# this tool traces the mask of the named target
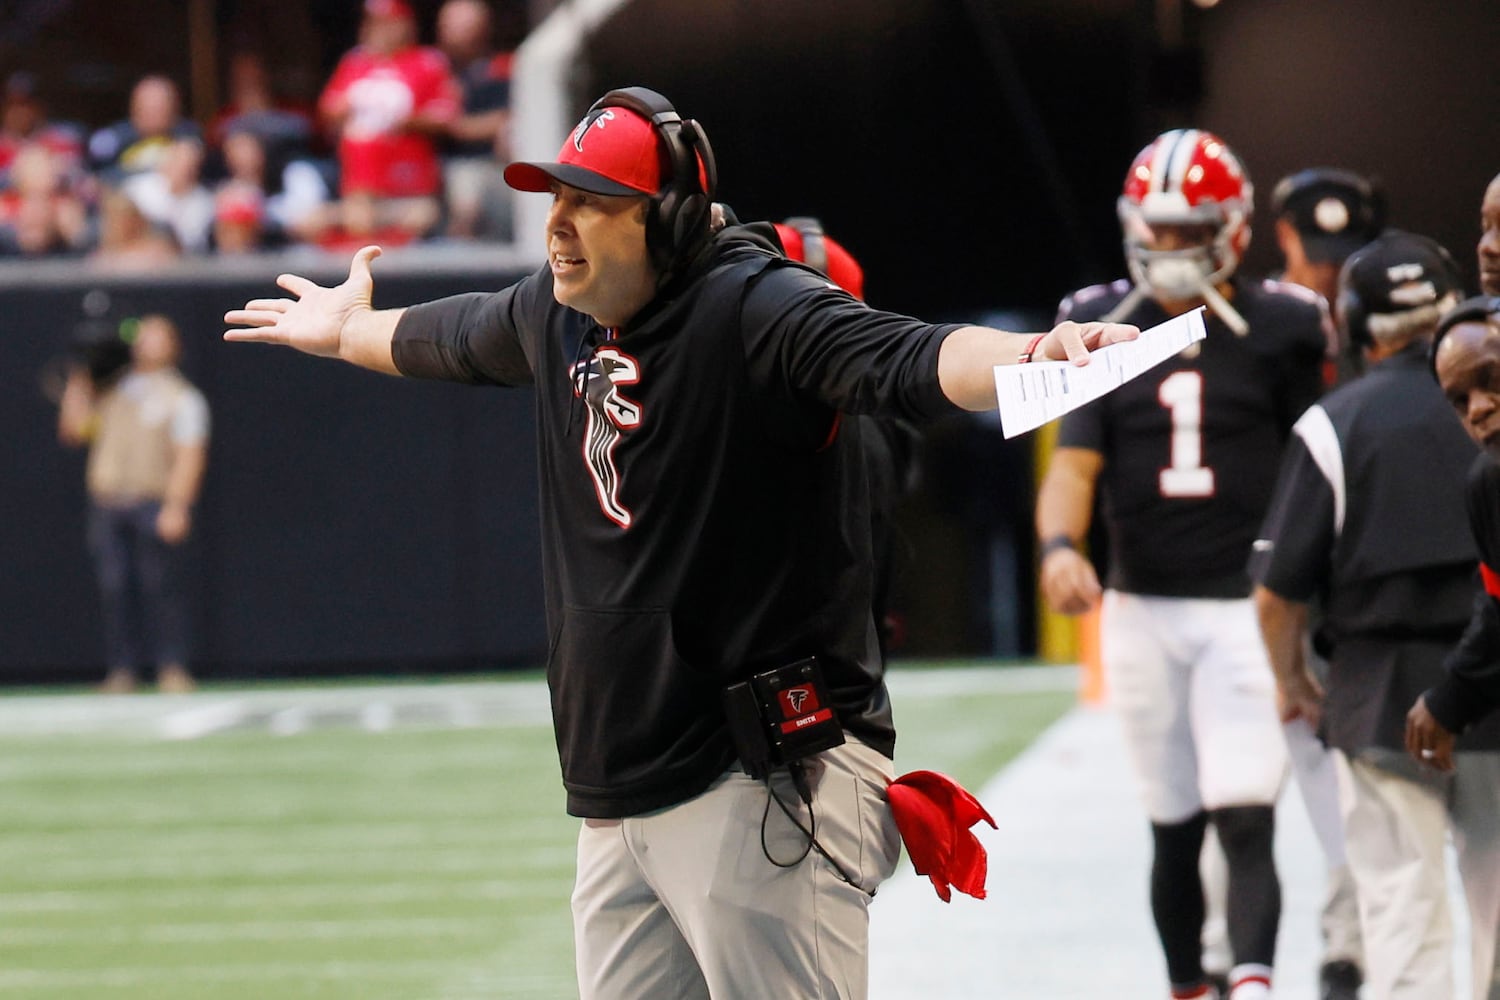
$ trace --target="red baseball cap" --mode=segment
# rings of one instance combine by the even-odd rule
[[[553,180],[581,190],[604,195],[654,195],[661,191],[665,151],[651,122],[630,109],[619,106],[609,106],[592,112],[583,119],[564,143],[555,162],[513,162],[504,169],[504,180],[513,189],[526,192],[547,192]]]

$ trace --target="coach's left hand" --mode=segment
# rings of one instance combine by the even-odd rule
[[[1451,773],[1455,766],[1453,756],[1456,738],[1429,712],[1424,696],[1420,696],[1408,713],[1406,721],[1405,744],[1408,751],[1418,762],[1446,773]]]

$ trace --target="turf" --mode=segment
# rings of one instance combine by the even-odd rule
[[[0,736],[0,997],[220,1000],[562,998],[574,997],[568,910],[576,822],[565,815],[551,731],[541,719],[536,725],[311,729],[292,735],[240,730],[183,742],[124,735]],[[898,767],[945,770],[976,789],[1072,702],[1068,692],[913,694],[898,698]]]

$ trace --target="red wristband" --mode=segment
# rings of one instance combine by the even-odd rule
[[[1033,360],[1033,356],[1035,351],[1047,334],[1036,334],[1027,344],[1018,356],[1017,363],[1027,363]]]

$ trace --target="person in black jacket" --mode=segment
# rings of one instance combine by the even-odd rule
[[[603,96],[564,143],[557,162],[509,164],[504,179],[519,191],[551,192],[546,265],[509,288],[390,310],[371,309],[373,246],[356,253],[346,282],[329,289],[292,274],[277,279],[295,298],[254,300],[226,314],[227,340],[278,343],[397,375],[536,388],[546,611],[552,639],[547,670],[568,810],[582,819],[573,907],[581,997],[862,997],[866,995],[867,900],[898,859],[897,830],[885,797],[895,738],[871,609],[872,565],[868,495],[856,424],[831,435],[840,412],[921,418],[996,405],[993,366],[1042,357],[1085,362],[1090,349],[1135,336],[1133,326],[1066,323],[1031,337],[961,324],[935,325],[872,309],[779,252],[768,227],[709,227],[717,171],[703,131],[654,92],[632,87]],[[847,742],[754,779],[754,747],[737,750],[722,697],[727,686],[812,658],[822,667],[823,689],[781,688],[800,711],[836,719]]]
[[[1284,717],[1306,719],[1335,752],[1343,810],[1345,854],[1357,888],[1369,988],[1373,996],[1396,1000],[1453,996],[1453,926],[1448,907],[1445,844],[1451,827],[1472,928],[1473,997],[1491,997],[1497,928],[1500,924],[1500,752],[1500,724],[1473,734],[1451,779],[1414,765],[1404,752],[1404,717],[1415,695],[1441,675],[1444,655],[1463,631],[1470,600],[1475,551],[1462,514],[1462,482],[1474,448],[1444,411],[1447,405],[1427,372],[1427,346],[1443,312],[1457,302],[1461,281],[1456,265],[1441,247],[1427,238],[1391,229],[1349,258],[1341,275],[1337,311],[1351,343],[1362,347],[1369,370],[1323,398],[1298,420],[1279,473],[1274,498],[1252,558],[1256,602]],[[1319,606],[1316,642],[1329,661],[1326,685],[1313,672],[1304,643],[1313,601]]]
[[[1500,464],[1500,316],[1500,298],[1481,296],[1466,300],[1444,318],[1432,350],[1433,371],[1444,393],[1471,438],[1483,448],[1469,472],[1466,495],[1469,525],[1479,549],[1481,586],[1475,595],[1471,617],[1462,639],[1446,661],[1447,675],[1419,697],[1407,715],[1405,743],[1412,756],[1442,771],[1453,772],[1457,736],[1500,709]]]

